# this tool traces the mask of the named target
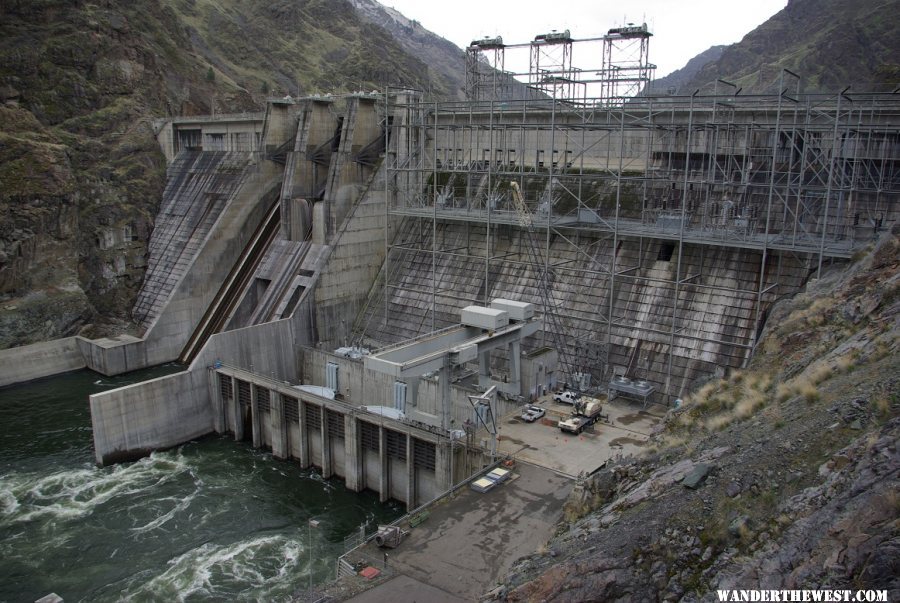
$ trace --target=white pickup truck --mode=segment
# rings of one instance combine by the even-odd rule
[[[523,410],[520,416],[521,419],[528,423],[534,422],[541,418],[545,415],[545,409],[537,406],[531,405],[527,405]]]

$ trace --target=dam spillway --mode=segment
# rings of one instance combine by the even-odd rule
[[[134,319],[146,329],[155,321],[178,282],[182,278],[242,179],[243,173],[252,162],[252,155],[248,153],[185,150],[179,153],[167,169],[167,183],[160,209],[156,217],[148,251],[149,259],[144,281],[133,309]]]

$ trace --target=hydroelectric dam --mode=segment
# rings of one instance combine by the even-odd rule
[[[897,222],[900,185],[900,100],[890,93],[744,95],[730,86],[709,95],[587,98],[556,77],[520,96],[510,80],[488,80],[479,61],[472,64],[468,101],[432,101],[416,90],[390,88],[372,93],[269,99],[264,113],[166,119],[154,125],[168,167],[168,181],[151,238],[145,280],[133,311],[141,333],[97,340],[75,337],[0,352],[0,386],[85,368],[109,377],[178,360],[185,370],[90,395],[94,459],[101,465],[133,460],[212,434],[227,435],[327,477],[340,477],[349,491],[368,490],[415,511],[505,458],[532,463],[525,450],[498,449],[500,420],[562,388],[662,412],[701,384],[747,363],[773,304],[860,251]],[[600,467],[613,453],[608,448],[579,465],[545,465],[567,480]],[[109,230],[99,244],[114,246],[127,234]],[[497,51],[488,40],[470,54]]]

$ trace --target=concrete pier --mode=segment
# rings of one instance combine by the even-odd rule
[[[217,433],[232,433],[236,440],[251,439],[254,447],[270,448],[276,457],[296,460],[302,467],[317,466],[324,478],[341,477],[350,491],[369,489],[379,493],[382,501],[392,498],[406,503],[409,508],[414,508],[449,488],[449,439],[439,430],[423,425],[417,426],[368,412],[358,406],[339,400],[331,400],[238,368],[222,367],[210,370],[210,378],[217,385],[212,402],[211,416],[225,417],[214,425]]]

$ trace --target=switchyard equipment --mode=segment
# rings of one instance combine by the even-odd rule
[[[400,543],[403,537],[407,535],[399,526],[389,525],[379,525],[374,540],[377,547],[384,548],[396,548]]]
[[[616,376],[608,383],[608,398],[610,401],[620,395],[622,396],[639,400],[646,406],[655,389],[650,383],[645,380],[639,379],[633,380],[627,377],[621,376]]]

